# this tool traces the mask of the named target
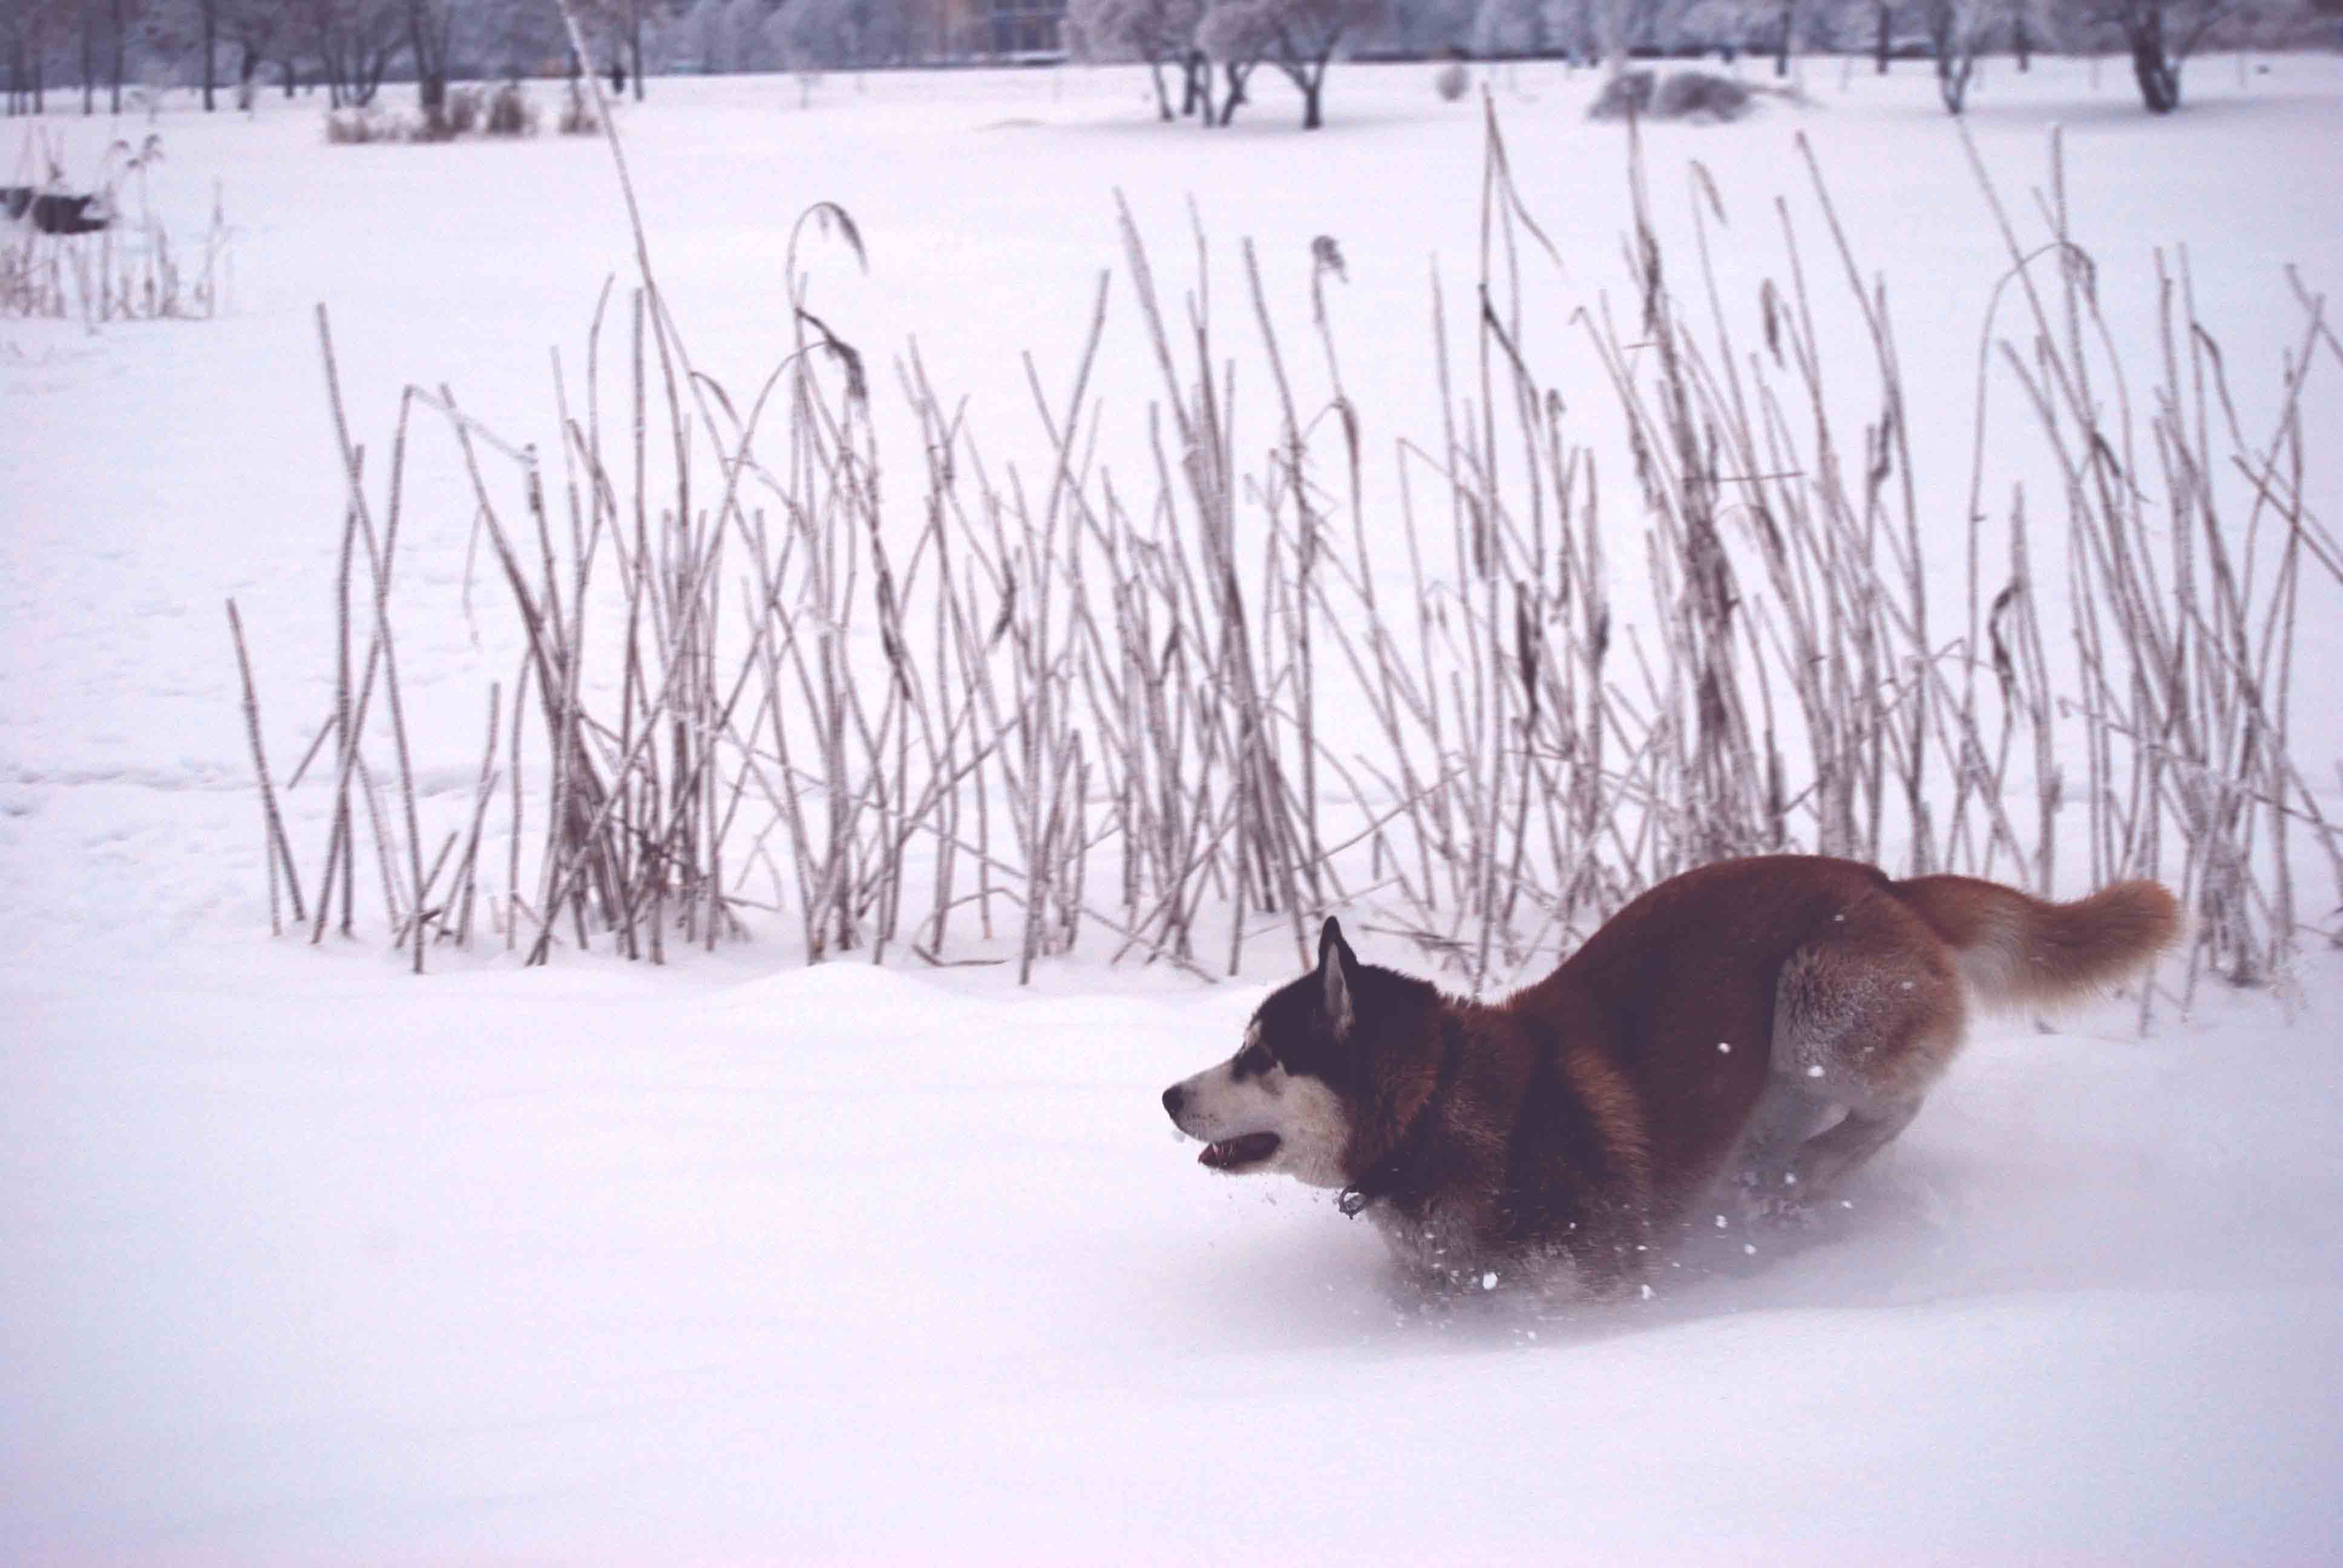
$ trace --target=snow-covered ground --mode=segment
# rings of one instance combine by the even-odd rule
[[[606,152],[596,143],[329,149],[315,106],[267,101],[256,119],[166,112],[157,196],[186,234],[220,190],[237,233],[236,309],[218,322],[106,329],[0,325],[0,1556],[33,1562],[1184,1560],[2334,1562],[2343,1444],[2343,965],[2311,945],[2290,1021],[2272,997],[2214,994],[2137,1040],[2128,1009],[1988,1025],[1910,1132],[1811,1228],[1728,1240],[1624,1306],[1555,1306],[1507,1292],[1432,1307],[1394,1294],[1372,1235],[1302,1190],[1207,1178],[1161,1121],[1161,1084],[1230,1050],[1271,969],[1218,987],[1077,956],[1020,992],[1003,970],[804,969],[774,940],[659,970],[571,955],[547,971],[482,958],[417,982],[379,949],[273,944],[223,598],[244,608],[280,770],[317,719],[340,500],[311,310],[327,305],[359,438],[386,440],[400,387],[443,382],[495,427],[551,446],[550,349],[575,367],[597,293],[631,257]],[[1459,285],[1476,266],[1480,111],[1435,100],[1425,69],[1343,67],[1330,80],[1328,131],[1300,136],[1275,83],[1231,133],[1154,126],[1134,72],[833,77],[801,111],[794,81],[666,82],[624,121],[664,286],[705,369],[738,386],[769,367],[790,331],[779,276],[789,223],[821,197],[854,212],[873,265],[816,259],[816,307],[882,364],[912,335],[937,382],[1011,444],[1032,424],[1020,351],[1061,385],[1100,272],[1121,267],[1112,193],[1125,192],[1165,271],[1185,276],[1189,198],[1222,266],[1252,236],[1274,298],[1304,314],[1309,240],[1341,240],[1346,371],[1379,450],[1425,422],[1430,268]],[[2153,318],[2153,246],[2183,246],[2242,397],[2267,409],[2300,330],[2282,268],[2319,292],[2343,282],[2337,61],[2277,58],[2265,74],[2200,62],[2182,115],[2148,120],[2120,70],[2056,62],[1980,87],[1970,128],[2019,211],[2063,123],[2070,199],[2120,331]],[[1965,497],[1971,378],[2000,252],[1929,81],[1809,63],[1809,107],[1650,134],[1664,222],[1682,220],[1687,158],[1711,170],[1731,212],[1727,284],[1781,269],[1771,198],[1804,193],[1790,138],[1807,135],[1860,250],[1894,289],[1924,482]],[[1566,258],[1554,314],[1622,285],[1619,137],[1583,120],[1588,79],[1521,70],[1495,92],[1522,189]],[[426,772],[468,779],[482,662],[458,606],[468,516],[418,508],[402,570],[443,591],[402,644]],[[2327,621],[2305,631],[2298,746],[2318,776],[2343,751],[2343,640]],[[1111,346],[1107,396],[1143,410],[1153,368]],[[88,162],[120,128],[58,117],[48,129]]]

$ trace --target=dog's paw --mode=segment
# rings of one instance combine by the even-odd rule
[[[1753,1226],[1776,1231],[1806,1232],[1821,1225],[1824,1216],[1820,1206],[1796,1186],[1786,1181],[1781,1185],[1770,1191],[1752,1194],[1749,1211]]]

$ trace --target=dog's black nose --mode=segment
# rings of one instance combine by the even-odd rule
[[[1180,1113],[1184,1097],[1182,1085],[1175,1084],[1164,1091],[1161,1097],[1162,1102],[1168,1113],[1176,1119]]]

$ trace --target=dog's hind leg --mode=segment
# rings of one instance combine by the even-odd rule
[[[1799,1150],[1821,1130],[1835,1121],[1840,1108],[1808,1092],[1787,1077],[1776,1073],[1765,1090],[1727,1168],[1739,1186],[1760,1202],[1795,1195],[1794,1164]]]
[[[1844,1108],[1844,1118],[1800,1143],[1787,1164],[1785,1183],[1809,1200],[1878,1152],[1910,1123],[1932,1082],[1958,1048],[1965,1028],[1966,1000],[1956,965],[1942,943],[1897,905],[1868,901],[1848,910],[1829,933],[1798,950],[1785,966],[1777,984],[1770,1093],[1795,1094],[1811,1103]]]
[[[1896,1138],[1918,1112],[1924,1100],[1916,1096],[1875,1111],[1850,1109],[1843,1119],[1800,1147],[1789,1171],[1795,1189],[1812,1194],[1827,1191],[1840,1178],[1866,1161]]]

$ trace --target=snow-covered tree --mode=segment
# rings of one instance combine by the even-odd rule
[[[1192,100],[1201,95],[1203,124],[1226,126],[1247,98],[1246,83],[1252,70],[1259,65],[1270,39],[1246,7],[1223,5],[1208,9],[1198,24],[1193,58],[1190,65],[1188,89]],[[1217,65],[1222,75],[1222,95],[1217,107],[1212,100],[1211,69]]]
[[[5,71],[7,113],[42,113],[45,107],[44,64],[52,47],[66,35],[68,17],[63,0],[0,0],[0,71]]]
[[[1872,55],[1878,74],[1888,73],[1901,26],[1910,21],[1906,0],[1798,0],[1806,45],[1844,53]],[[2038,6],[2047,0],[2016,0],[2022,4]]]
[[[2007,40],[2017,70],[2022,73],[2030,71],[2033,55],[2049,37],[2049,29],[2044,18],[2045,0],[2004,0],[2004,17],[2007,33]]]
[[[729,70],[740,73],[769,73],[797,64],[791,45],[789,26],[796,5],[776,6],[771,0],[730,0],[725,8]]]
[[[1965,110],[1966,95],[1978,57],[1997,18],[1996,0],[1919,0],[1919,17],[1931,43],[1940,95],[1948,111],[1956,116]]]
[[[807,77],[850,63],[855,44],[836,6],[817,0],[788,0],[775,18],[774,42],[784,67],[799,74],[802,91]]]
[[[1373,25],[1384,15],[1384,0],[1224,0],[1208,11],[1198,28],[1198,42],[1208,55],[1224,65],[1236,61],[1268,62],[1288,76],[1303,95],[1303,129],[1318,128],[1322,123],[1322,89],[1326,71],[1345,36]]]
[[[407,45],[413,65],[419,106],[429,116],[444,108],[448,82],[455,15],[454,0],[406,0],[404,14]]]
[[[235,52],[237,107],[251,108],[257,74],[272,53],[288,45],[293,21],[293,8],[282,0],[220,0],[220,35]]]
[[[1866,14],[1872,28],[1875,71],[1883,75],[1888,72],[1892,56],[1896,14],[1894,0],[1857,0]]]
[[[698,0],[659,35],[662,44],[707,75],[778,70],[795,62],[789,58],[789,21],[775,0]]]
[[[775,25],[782,64],[798,70],[888,65],[906,58],[911,46],[911,15],[903,0],[786,0]]]
[[[1473,48],[1478,14],[1484,8],[1484,0],[1390,0],[1381,24],[1361,31],[1350,44],[1353,51],[1372,50],[1424,58],[1436,57],[1460,48]],[[1550,45],[1541,44],[1513,53],[1544,52]],[[1523,4],[1547,5],[1547,0],[1523,0]]]
[[[1560,24],[1561,35],[1574,57],[1605,62],[1614,73],[1623,68],[1634,50],[1674,50],[1696,38],[1694,18],[1700,0],[1556,0],[1551,14]],[[1749,0],[1733,0],[1745,5]]]
[[[40,89],[40,64],[48,50],[45,32],[28,0],[0,0],[0,75],[5,76],[5,111],[9,116],[43,112],[34,100]]]
[[[713,75],[730,69],[730,47],[728,12],[724,0],[698,0],[679,20],[677,29],[689,43],[689,49],[701,73]]]
[[[556,62],[569,61],[571,52],[560,15],[551,6],[470,3],[466,5],[460,35],[451,44],[451,70],[460,66],[464,73],[511,78],[536,75]],[[590,28],[592,22],[581,15],[581,25]]]
[[[2202,48],[2287,31],[2288,23],[2308,14],[2305,0],[2065,0],[2059,9],[2065,28],[2087,45],[2111,36],[2129,56],[2145,107],[2153,114],[2169,113],[2180,104],[2182,69],[2189,57]]]
[[[361,106],[371,103],[402,39],[403,13],[397,0],[294,0],[296,32],[325,76],[331,107]]]
[[[1151,66],[1161,117],[1168,122],[1174,117],[1165,81],[1164,66],[1176,61],[1193,73],[1188,63],[1194,51],[1194,35],[1203,12],[1202,0],[1069,0],[1067,20],[1078,37],[1083,53],[1090,58],[1136,58]],[[1188,104],[1192,106],[1195,95],[1192,83]]]
[[[1473,55],[1485,58],[1526,55],[1536,55],[1551,52],[1563,30],[1549,0],[1480,0],[1470,26],[1469,46]]]
[[[657,27],[658,9],[649,0],[569,0],[589,55],[574,65],[610,77],[614,92],[623,94],[629,77],[638,101],[643,96],[643,67],[646,31]],[[546,0],[532,3],[500,0],[504,7],[515,13],[544,16],[550,25],[548,53],[566,56],[570,53],[560,14]]]
[[[1787,75],[1790,53],[1802,42],[1802,30],[1813,25],[1814,0],[1695,0],[1674,18],[1671,39],[1735,53],[1745,50],[1771,54],[1776,76]]]

